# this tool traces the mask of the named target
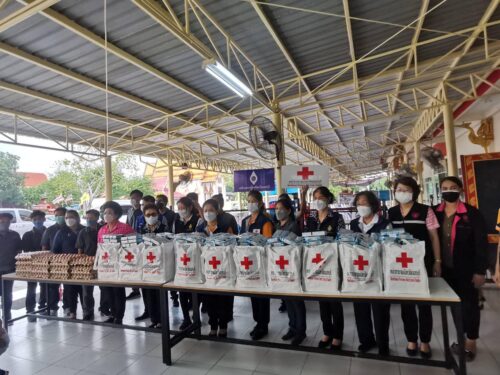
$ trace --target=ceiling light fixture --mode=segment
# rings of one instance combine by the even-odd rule
[[[253,95],[251,89],[240,80],[232,73],[227,69],[219,62],[213,59],[204,61],[203,65],[203,69],[214,77],[239,96],[243,98],[244,97]]]

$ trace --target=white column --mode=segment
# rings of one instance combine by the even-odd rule
[[[111,155],[110,157],[109,155],[104,157],[105,179],[105,195],[106,201],[110,201],[113,199],[112,194],[112,164]]]

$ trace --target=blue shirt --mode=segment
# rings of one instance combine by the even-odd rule
[[[55,236],[53,243],[52,252],[56,254],[78,254],[78,249],[76,244],[79,232],[85,227],[78,225],[76,232],[66,226],[59,230]]]

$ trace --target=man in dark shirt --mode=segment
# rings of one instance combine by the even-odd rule
[[[98,223],[99,213],[97,210],[88,210],[86,214],[87,227],[79,232],[76,245],[79,254],[84,254],[90,256],[95,256],[98,244],[97,238],[99,227]],[[83,285],[82,288],[83,302],[82,300],[83,320],[94,320],[94,309],[95,303],[93,295],[94,286]],[[101,310],[106,305],[103,299],[104,293],[101,293]]]
[[[214,199],[218,202],[222,217],[222,220],[225,225],[225,227],[230,227],[234,231],[232,232],[236,234],[239,233],[238,226],[237,222],[234,216],[229,213],[224,211],[223,209],[224,205],[224,199],[222,194],[217,194],[212,197],[212,199]]]
[[[54,240],[58,231],[66,225],[65,222],[66,208],[62,207],[57,207],[54,213],[56,224],[53,225],[46,229],[42,237],[41,246],[42,244],[42,250],[52,250]],[[59,299],[59,289],[60,285],[54,284],[49,284],[48,307],[48,312],[52,315],[56,316],[57,314]],[[67,309],[67,301],[63,298],[63,309]]]
[[[127,214],[127,219],[126,223],[132,227],[136,232],[140,232],[140,219],[144,217],[141,208],[141,201],[144,195],[142,191],[138,190],[133,190],[130,194],[130,201],[132,206],[129,210]],[[138,288],[133,288],[131,293],[127,296],[127,300],[138,298],[141,296]]]
[[[166,225],[167,227],[167,231],[171,232],[173,227],[173,224],[175,220],[175,212],[172,210],[168,208],[168,198],[165,194],[160,194],[156,196],[156,205],[158,208],[160,212],[160,214],[162,218],[162,223]]]
[[[39,210],[35,210],[30,215],[33,225],[33,229],[30,231],[25,233],[22,238],[22,250],[28,252],[41,251],[42,248],[41,243],[43,235],[46,229],[44,225],[45,221],[45,213]],[[26,305],[26,310],[29,314],[35,311],[36,301],[36,290],[38,283],[36,282],[28,282],[27,286]],[[46,307],[46,284],[40,284],[39,310]],[[35,322],[37,318],[31,316],[27,318],[29,322]]]
[[[78,212],[74,210],[69,210],[66,212],[65,221],[66,225],[59,230],[54,238],[52,252],[56,254],[77,254],[78,250],[76,244],[79,232],[85,228],[80,223],[80,218]],[[76,312],[78,295],[82,296],[82,288],[78,285],[64,285],[64,293],[63,295],[66,301],[66,305],[65,314],[71,318],[69,319],[76,319]]]
[[[15,258],[18,253],[21,252],[21,239],[18,233],[10,230],[10,226],[13,216],[7,212],[1,212],[0,217],[0,276],[9,273],[15,272]],[[11,319],[12,297],[13,281],[5,280],[4,283],[4,292],[5,314],[4,319],[8,321]],[[1,287],[0,289],[0,297],[1,295]]]

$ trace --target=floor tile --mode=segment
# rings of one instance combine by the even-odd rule
[[[125,353],[121,353],[111,352],[102,357],[98,360],[90,364],[87,368],[91,371],[97,372],[106,375],[114,375],[118,374],[126,369],[140,358],[136,355]]]
[[[74,375],[78,373],[80,371],[76,370],[70,369],[64,367],[54,366],[49,366],[51,367],[47,367],[40,371],[35,374],[38,375]]]
[[[263,357],[257,368],[257,371],[265,372],[273,374],[287,374],[291,375],[296,374],[300,374],[304,365],[307,355],[306,353],[272,349],[270,349]]]
[[[247,370],[255,370],[258,366],[260,362],[267,352],[269,350],[266,348],[252,347],[240,345],[236,345],[226,352],[216,365],[220,366],[240,369]]]

